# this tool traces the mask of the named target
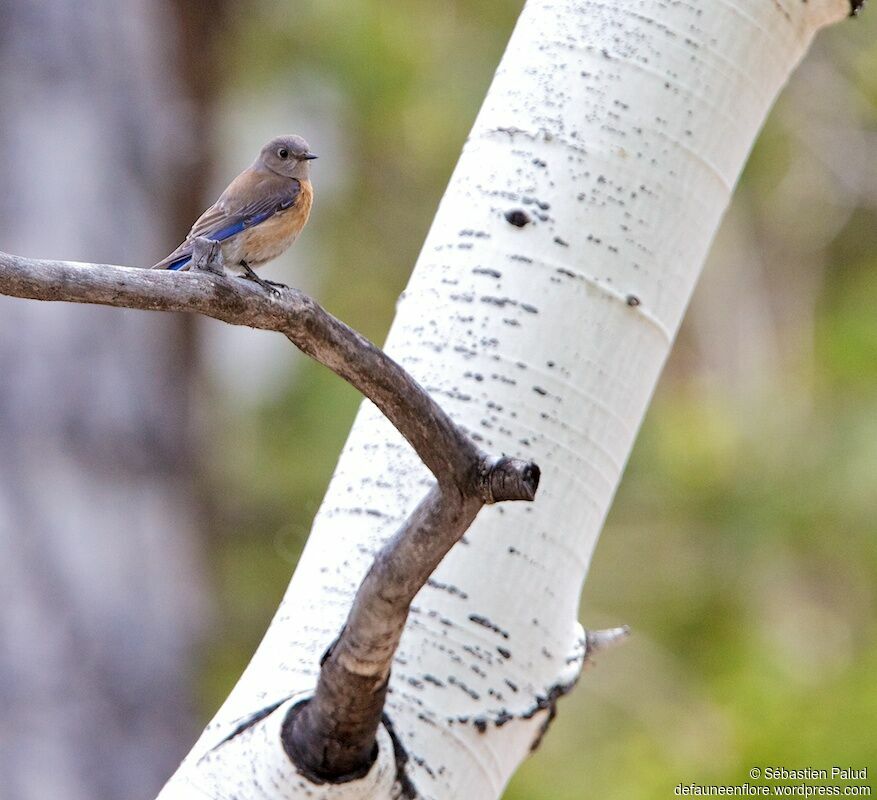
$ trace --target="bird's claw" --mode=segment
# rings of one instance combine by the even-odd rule
[[[255,272],[245,261],[241,261],[240,265],[244,271],[244,277],[257,283],[264,289],[274,295],[279,297],[281,293],[280,289],[288,289],[289,287],[282,283],[277,282],[261,278]]]

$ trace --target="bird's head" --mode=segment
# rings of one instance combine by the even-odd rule
[[[309,178],[309,162],[318,157],[310,151],[308,143],[299,135],[287,135],[278,137],[272,140],[262,148],[257,163],[273,172],[282,176],[304,180]]]

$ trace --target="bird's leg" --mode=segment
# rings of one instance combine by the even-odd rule
[[[239,263],[243,270],[246,277],[251,280],[257,283],[263,288],[271,292],[276,295],[280,294],[277,288],[290,288],[284,284],[263,279],[248,265],[246,261],[242,260]]]

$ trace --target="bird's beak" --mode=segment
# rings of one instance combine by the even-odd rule
[[[310,152],[306,152],[302,157],[303,160],[311,160],[316,159],[319,157],[315,154]]]

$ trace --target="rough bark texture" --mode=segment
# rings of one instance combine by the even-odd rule
[[[0,297],[0,735],[0,795],[18,800],[141,798],[152,797],[189,744],[194,722],[188,710],[191,652],[201,611],[187,416],[192,359],[190,331],[182,320],[97,308],[50,307]],[[4,1],[0,12],[0,236],[3,246],[31,254],[149,261],[171,242],[176,209],[168,205],[166,187],[179,180],[187,197],[200,186],[187,169],[192,120],[197,116],[174,73],[175,23],[167,6],[140,0]]]

